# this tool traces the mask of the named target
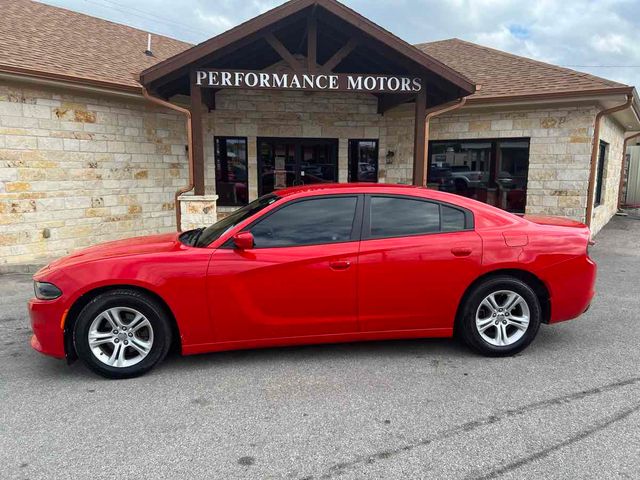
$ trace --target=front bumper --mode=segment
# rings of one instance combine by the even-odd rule
[[[44,354],[58,358],[65,358],[64,337],[64,317],[66,313],[63,303],[59,299],[46,301],[33,298],[28,302],[28,307],[32,329],[34,334],[31,339],[31,346],[37,351]]]

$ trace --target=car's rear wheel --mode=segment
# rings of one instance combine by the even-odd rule
[[[79,358],[93,371],[107,378],[128,378],[141,375],[163,360],[169,349],[171,341],[171,329],[163,309],[153,298],[137,291],[124,289],[119,289],[99,294],[88,303],[79,314],[74,330],[74,344]]]
[[[536,335],[540,325],[542,312],[538,298],[529,285],[517,278],[506,276],[501,276],[488,279],[475,287],[467,297],[462,309],[458,327],[461,338],[473,349],[485,355],[492,356],[501,356],[512,355],[522,350],[532,342]]]

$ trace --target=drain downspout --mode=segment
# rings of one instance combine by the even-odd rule
[[[430,120],[435,117],[445,113],[453,111],[462,107],[466,102],[466,97],[462,97],[453,103],[450,102],[442,107],[434,109],[428,112],[425,117],[425,148],[428,156],[428,152],[430,129]],[[427,159],[424,166],[424,170],[422,173],[422,186],[426,187],[428,178],[427,175],[429,163],[429,159]]]
[[[188,163],[189,181],[188,185],[179,189],[175,194],[174,199],[174,203],[176,214],[176,224],[178,232],[182,231],[181,226],[181,209],[178,199],[181,195],[194,189],[194,183],[193,174],[194,166],[192,132],[192,118],[190,110],[180,107],[162,99],[152,96],[143,86],[143,96],[151,102],[169,109],[171,109],[185,115],[186,119],[187,142],[188,150]]]
[[[640,137],[640,132],[638,132],[626,138],[623,143],[622,160],[620,174],[619,192],[618,199],[617,209],[620,210],[622,206],[622,196],[624,183],[624,179],[625,159],[629,141],[635,138]]]
[[[595,180],[597,168],[600,134],[600,125],[602,117],[628,108],[632,104],[633,96],[628,94],[626,102],[623,104],[599,111],[596,115],[590,164],[590,168],[587,198],[587,203],[585,217],[585,222],[588,227],[591,226],[593,210],[593,206],[595,186]]]

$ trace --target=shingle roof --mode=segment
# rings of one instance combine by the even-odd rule
[[[0,10],[0,71],[34,72],[91,83],[106,83],[121,89],[141,90],[138,81],[140,71],[187,48],[190,44],[163,36],[152,34],[152,57],[144,53],[147,46],[147,32],[68,10],[26,0],[2,0]]]
[[[2,0],[0,19],[0,71],[51,76],[81,83],[102,84],[109,87],[134,91],[140,91],[139,76],[140,72],[192,46],[191,44],[156,34],[152,35],[153,56],[146,56],[147,32],[80,13],[27,0]],[[457,39],[452,39],[415,45],[421,50],[469,78],[480,86],[479,90],[468,98],[472,101],[500,100],[520,96],[529,96],[596,91],[613,91],[631,87],[588,74],[533,60]]]
[[[440,41],[418,44],[417,48],[462,73],[476,83],[478,90],[467,99],[499,99],[507,97],[541,95],[597,91],[632,87],[588,74],[519,56],[454,38]]]

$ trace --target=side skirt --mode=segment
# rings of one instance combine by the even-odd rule
[[[188,355],[211,352],[272,347],[302,345],[338,343],[415,338],[436,338],[451,337],[453,333],[453,328],[433,328],[431,329],[404,330],[366,332],[357,332],[342,334],[331,334],[312,336],[284,337],[279,338],[259,339],[184,345],[182,347],[182,355]]]

